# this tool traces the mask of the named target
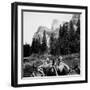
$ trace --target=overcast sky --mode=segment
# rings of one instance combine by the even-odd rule
[[[34,34],[37,30],[39,26],[45,26],[50,29],[51,29],[53,21],[55,20],[57,25],[57,26],[61,24],[64,22],[69,21],[72,17],[73,14],[67,14],[63,13],[65,14],[61,13],[47,13],[33,12],[24,12],[23,17],[23,43],[26,44],[26,43],[31,45],[33,36]],[[54,23],[55,25],[55,22],[54,22],[53,26],[54,25]]]

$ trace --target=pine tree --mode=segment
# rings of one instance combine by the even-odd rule
[[[80,40],[80,18],[77,23],[77,29],[76,33],[77,35],[77,39]]]
[[[32,47],[32,53],[40,53],[40,48],[41,44],[40,46],[40,40],[38,39],[33,38],[32,44],[31,49]]]
[[[71,53],[76,53],[77,49],[76,51],[77,47],[77,40],[76,39],[77,35],[75,31],[73,26],[73,22],[71,20],[70,23],[70,38],[69,42],[70,40],[70,45]]]
[[[70,42],[69,39],[70,41],[70,36],[68,28],[68,24],[67,22],[65,26],[64,24],[65,31],[64,35],[65,33],[64,40],[64,54],[70,54],[70,49],[69,44],[70,46]]]
[[[69,33],[68,26],[68,22],[67,22],[65,23],[64,23],[62,27],[60,26],[59,34],[59,38],[58,38],[60,43],[58,44],[60,44],[59,46],[60,50],[59,48],[60,51],[60,54],[64,54],[62,55],[69,54],[70,53],[69,42]]]
[[[61,33],[63,33],[62,28],[62,26],[60,24],[59,35],[56,45],[57,46],[56,50],[57,48],[57,54],[60,55],[61,53],[61,46],[62,38],[63,34]]]
[[[54,38],[54,33],[52,33],[50,37],[50,54],[54,55],[58,55],[59,54],[58,50],[59,51],[58,43],[58,39]]]
[[[77,38],[75,38],[76,44],[76,52],[78,52],[79,54],[80,50],[80,18],[77,23],[77,29],[75,37]]]
[[[50,37],[50,54],[54,55],[55,54],[55,50],[53,49],[55,49],[54,42],[54,34],[52,33]]]
[[[25,44],[24,47],[23,51],[24,57],[27,57],[31,55],[31,48],[29,44]]]
[[[31,47],[32,51],[32,53],[35,53],[36,52],[36,48],[35,45],[36,41],[35,38],[33,38]]]
[[[45,53],[47,49],[47,45],[46,36],[46,32],[44,30],[43,35],[41,48],[41,52],[44,53]]]

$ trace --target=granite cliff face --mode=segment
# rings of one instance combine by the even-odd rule
[[[34,37],[32,38],[39,39],[40,39],[41,44],[42,42],[42,41],[44,30],[46,34],[47,45],[49,48],[49,43],[51,34],[53,33],[54,34],[54,38],[58,38],[59,30],[59,28],[57,28],[54,30],[48,28],[44,26],[40,26],[37,31],[34,35]]]

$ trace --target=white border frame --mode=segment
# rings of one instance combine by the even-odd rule
[[[57,8],[53,7],[55,8],[51,7],[43,7],[29,6],[25,6],[22,5],[18,6],[18,72],[17,70],[18,74],[18,84],[30,84],[34,83],[32,84],[37,83],[42,83],[55,82],[59,82],[72,81],[76,81],[85,80],[85,27],[86,29],[85,24],[85,16],[86,18],[85,13],[85,9],[75,9],[71,8],[73,9],[69,8]],[[21,79],[21,32],[22,34],[21,27],[21,10],[25,9],[23,10],[27,9],[25,10],[41,10],[45,11],[43,10],[47,11],[45,10],[53,11],[57,11],[61,12],[59,11],[73,12],[77,12],[82,13],[81,16],[81,30],[80,35],[81,33],[80,37],[81,41],[80,42],[81,44],[80,51],[81,49],[80,54],[80,59],[81,65],[80,63],[81,67],[81,73],[78,77],[78,75],[74,75],[70,76],[71,75],[67,76],[60,76],[56,77],[56,75],[54,79],[54,77],[51,77],[47,78],[49,77],[41,78],[29,78]]]

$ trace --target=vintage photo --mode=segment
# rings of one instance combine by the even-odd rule
[[[23,11],[23,22],[23,27],[22,25],[23,31],[23,42],[22,44],[23,48],[22,71],[22,78],[25,77],[46,77],[57,76],[76,75],[80,75],[81,70],[80,67],[80,29],[80,13],[70,13],[64,12],[54,13],[38,11],[39,12],[31,11]]]
[[[12,43],[11,47],[12,51],[12,55],[11,60],[12,58],[11,65],[11,85],[15,87],[24,86],[30,86],[47,85],[66,84],[83,83],[87,83],[88,79],[87,68],[88,67],[87,62],[88,64],[87,57],[87,39],[88,41],[87,34],[87,13],[88,9],[87,6],[83,6],[63,5],[49,4],[31,3],[13,2],[11,8],[12,8],[11,15],[12,19],[11,23],[12,25],[12,32],[11,43]]]

